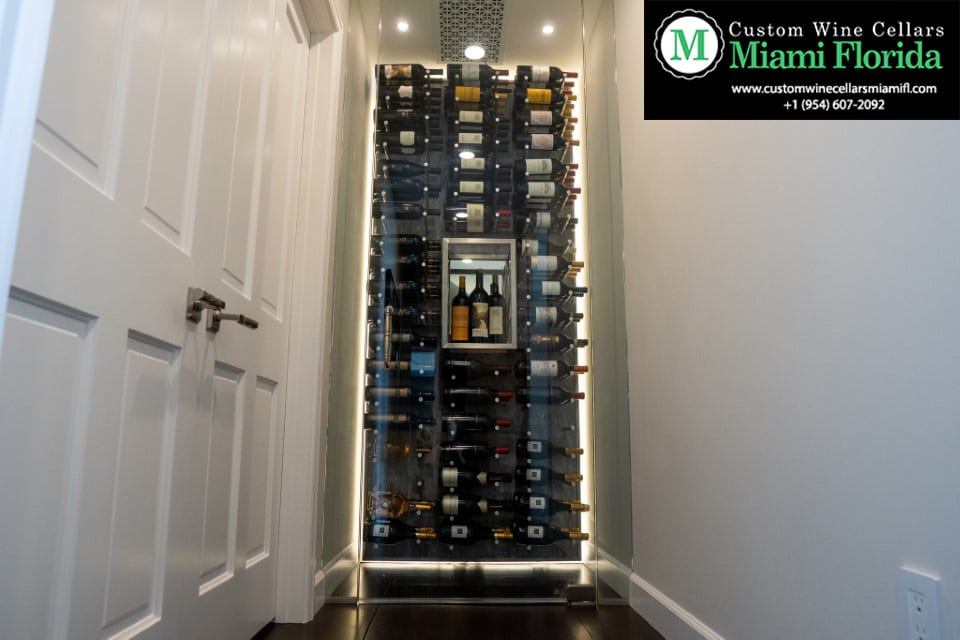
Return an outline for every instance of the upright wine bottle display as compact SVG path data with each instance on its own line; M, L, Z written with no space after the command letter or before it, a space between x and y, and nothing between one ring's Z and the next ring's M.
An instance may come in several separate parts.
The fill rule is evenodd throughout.
M362 561L514 562L583 560L591 523L588 434L581 432L581 411L590 411L590 354L584 319L590 265L578 253L578 219L584 220L576 97L578 73L547 65L521 65L509 70L486 64L416 64L399 62L376 67L375 155L370 196L369 270L358 279L366 294L363 488Z

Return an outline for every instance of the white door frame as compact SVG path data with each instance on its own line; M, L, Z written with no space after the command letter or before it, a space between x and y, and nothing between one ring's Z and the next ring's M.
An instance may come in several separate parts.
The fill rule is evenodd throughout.
M286 421L281 488L281 510L278 553L277 621L308 622L316 612L314 593L315 562L314 549L316 515L322 456L324 402L329 355L321 349L330 326L326 309L333 268L333 247L337 176L336 149L327 143L329 132L339 130L343 76L341 66L347 36L334 0L301 0L311 33L310 67L302 185L317 185L316 189L305 188L300 203L306 224L296 245ZM0 174L0 334L2 338L27 170L55 0L0 0L0 147L5 167Z
M0 0L0 155L4 160L4 170L0 172L0 337L2 337L24 190L31 149L34 126L49 36L54 0Z

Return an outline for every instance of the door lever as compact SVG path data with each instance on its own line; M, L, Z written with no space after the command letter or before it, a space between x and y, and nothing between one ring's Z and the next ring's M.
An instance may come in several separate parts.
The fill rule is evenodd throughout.
M195 323L199 323L202 318L203 309L221 310L226 307L226 303L220 299L199 287L189 287L186 308L186 318Z
M225 313L219 309L215 309L208 315L207 322L207 331L217 333L220 329L220 325L222 321L236 321L241 325L254 330L258 328L259 323L255 320L242 314L233 314Z

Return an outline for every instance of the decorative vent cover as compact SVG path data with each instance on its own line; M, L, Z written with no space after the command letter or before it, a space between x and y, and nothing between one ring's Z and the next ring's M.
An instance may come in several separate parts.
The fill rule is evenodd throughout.
M504 0L440 0L439 6L440 16L440 53L442 62L471 62L464 57L464 50L467 46L477 44L483 47L486 53L484 58L475 62L494 63L501 63L501 44L504 9Z

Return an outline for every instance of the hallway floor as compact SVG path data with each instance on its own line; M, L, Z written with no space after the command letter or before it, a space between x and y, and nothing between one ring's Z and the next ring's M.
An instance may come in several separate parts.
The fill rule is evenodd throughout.
M570 607L559 605L526 606L462 605L353 605L329 604L322 607L313 621L305 625L273 624L258 635L257 640L416 640L498 640L503 638L525 640L665 640L649 624L628 606Z

